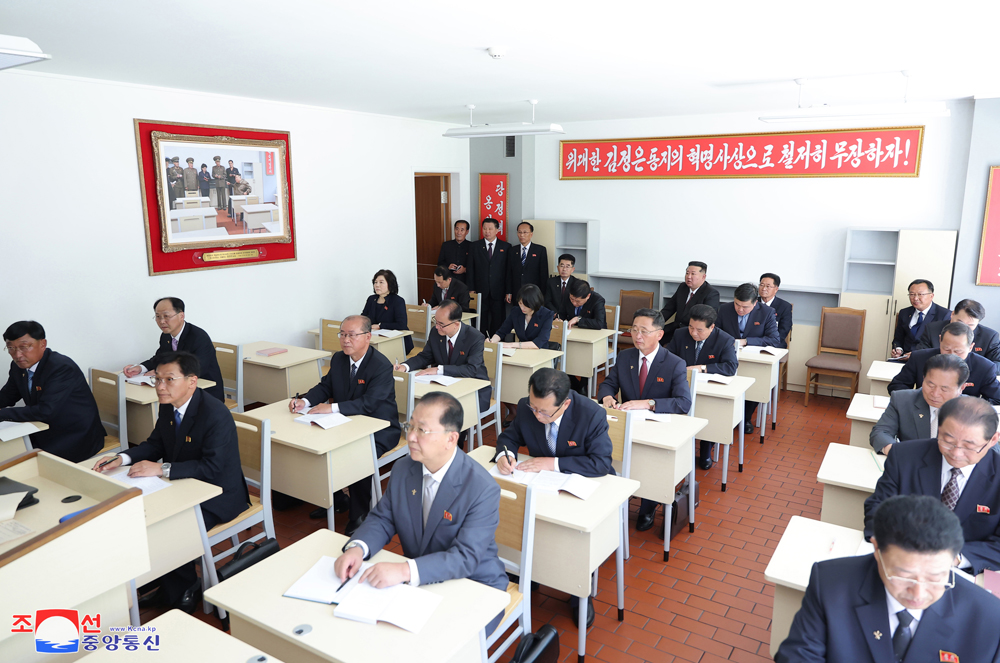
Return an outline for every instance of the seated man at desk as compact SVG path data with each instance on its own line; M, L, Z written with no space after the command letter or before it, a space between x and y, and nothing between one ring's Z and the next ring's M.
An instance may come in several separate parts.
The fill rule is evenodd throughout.
M738 358L735 348L735 339L730 335L716 326L717 312L710 306L700 304L690 308L688 327L677 330L667 347L670 352L683 360L688 367L705 373L732 376L736 374L738 366ZM708 470L713 466L712 455L714 443L702 440L700 444L698 464L701 469Z
M925 367L925 376L920 388L899 390L890 393L889 404L870 432L870 444L877 453L888 455L895 443L918 439L937 438L939 410L944 403L961 395L969 373L968 365L956 355L938 354L927 360Z
M235 518L251 505L242 469L236 425L227 407L216 399L207 396L197 386L199 366L197 357L189 352L180 351L159 354L154 380L160 407L157 423L147 440L123 453L100 459L92 469L105 473L122 465L131 465L128 475L132 477L161 477L167 480L193 478L219 486L222 490L221 494L201 504L206 531ZM192 613L200 601L201 588L193 561L180 566L144 587L139 591L157 590L139 600L140 608L167 605Z
M666 345L671 339L676 330L687 326L690 310L694 306L701 304L707 305L718 311L720 307L720 293L706 281L707 275L707 264L699 261L690 261L686 270L683 284L679 285L673 296L668 300L661 312L666 323L662 344ZM674 319L670 322L672 315Z
M997 331L982 324L986 314L985 309L979 302L969 299L963 299L956 304L951 315L950 321L964 322L974 333L974 338L972 352L983 356L994 363L1000 374L1000 335ZM940 344L940 336L943 328L949 320L941 320L926 324L919 343L914 349L938 348Z
M346 416L363 415L387 421L390 425L374 434L377 453L380 457L400 443L400 427L394 386L392 362L370 345L371 337L371 321L365 316L353 315L343 319L338 337L343 350L332 355L328 374L300 399L292 399L289 403L290 412L302 412L308 410L313 414L340 413ZM372 477L368 476L350 485L349 518L346 533L349 537L364 520L370 509L372 486ZM309 514L314 518L327 518L327 509L318 508Z
M658 345L663 333L664 321L659 311L647 308L636 310L631 329L635 347L621 351L618 359L598 389L597 399L604 407L624 410L643 409L659 413L687 414L691 404L690 394L684 361ZM658 503L642 498L636 524L636 531L644 531L652 528ZM615 399L620 390L621 404Z
M966 396L960 396L945 403L940 409L937 439L917 440L898 445L886 459L884 473L878 481L874 492L865 502L865 538L871 537L874 513L881 503L895 495L927 495L941 500L959 518L965 538L958 567L977 575L985 569L1000 570L1000 455L989 451L998 442L998 415L991 405L982 399Z
M780 287L781 279L777 274L771 273L761 274L758 291L760 303L772 309L777 317L779 343L777 347L787 348L786 339L791 331L793 325L792 304L776 296Z
M603 296L592 290L588 281L578 279L570 286L568 296L563 308L559 313L559 317L566 322L567 328L572 329L576 327L582 329L607 329L606 302ZM571 376L572 389L586 396L588 390L589 376Z
M927 324L938 321L946 321L950 319L950 311L934 303L934 285L926 279L916 279L908 286L908 295L911 305L900 310L897 316L892 344L891 357L896 358L903 358L917 346Z
M407 561L400 563L379 562L366 570L361 578L378 589L404 583L419 586L465 577L505 592L508 583L505 567L498 554L495 532L499 524L500 487L484 468L456 448L464 417L461 404L454 397L442 392L431 392L417 402L410 420L404 427L410 454L396 461L385 494L344 548L344 553L335 562L334 570L341 582L357 574L362 562L382 549L397 534ZM486 627L487 636L494 631L502 618L502 611Z
M857 663L863 661L950 661L1000 661L1000 603L986 591L952 574L951 567L965 542L958 518L933 497L897 496L883 503L874 516L872 542L876 553L815 562L801 607L775 657L776 663Z
M48 430L30 434L32 446L72 462L79 462L100 452L106 435L93 394L82 371L70 358L48 349L43 326L34 321L21 321L8 326L3 336L7 351L12 359L7 382L0 390L0 421L24 422L29 421L41 421L49 426ZM13 406L22 399L25 405L19 407Z
M172 352L181 351L190 352L197 357L201 371L199 377L215 382L215 386L205 389L206 393L225 403L224 384L215 348L209 335L202 329L192 324L187 324L185 318L185 303L178 297L163 297L154 302L154 319L161 332L158 348L154 356L138 365L126 365L122 370L126 377L134 377L141 374L152 375L155 368L161 361L161 355Z
M953 354L964 360L969 367L969 375L963 391L965 395L982 397L995 404L1000 404L1000 385L996 378L995 365L986 358L971 352L974 340L974 332L962 322L951 322L943 327L938 348L913 351L900 372L892 379L887 387L888 392L921 387L925 375L926 363L930 358L939 354Z
M569 290L573 283L579 280L572 275L575 270L575 256L567 253L559 256L557 267L558 275L548 279L546 292L545 307L554 312L559 317L560 313L568 304Z
M452 377L490 380L484 361L484 350L485 338L482 333L461 321L462 310L457 302L449 300L442 303L434 313L434 326L424 347L418 354L401 364L394 364L394 370L407 372L411 370L419 371L416 375L444 375ZM489 409L492 388L488 386L478 390L480 412ZM459 447L463 449L467 432L462 432L459 439Z
M430 303L432 308L436 307L446 300L457 301L464 312L470 310L470 297L469 290L465 283L452 275L448 267L440 264L434 271L435 286Z

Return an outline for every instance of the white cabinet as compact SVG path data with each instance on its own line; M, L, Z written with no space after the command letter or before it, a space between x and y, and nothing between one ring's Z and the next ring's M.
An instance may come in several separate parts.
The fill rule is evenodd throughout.
M556 275L559 255L566 253L573 255L575 259L575 277L585 279L590 272L598 269L599 223L595 220L525 220L534 227L533 242L546 247L549 257L549 267L550 275ZM515 237L512 243L517 243Z

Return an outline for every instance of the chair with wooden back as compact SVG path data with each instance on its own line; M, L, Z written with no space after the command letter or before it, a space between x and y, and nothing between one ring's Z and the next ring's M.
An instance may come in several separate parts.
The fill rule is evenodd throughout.
M185 198L191 199L192 198L198 200L200 199L200 191L193 191L185 190Z
M825 376L850 379L851 385L851 397L856 393L862 365L860 358L862 353L866 311L844 307L822 307L817 354L806 362L807 380L804 405L808 406L809 396L813 386L820 387L843 389L843 385L835 383L822 383L819 376Z
M643 308L653 308L654 293L640 290L620 290L619 301L620 312L619 321L615 328L624 333L619 337L619 348L623 349L635 346L629 331L632 325L636 311Z
M481 302L478 293L470 293L470 310L475 313L477 317L475 326L478 328L479 322L481 314Z
M484 346L484 359L492 389L492 394L489 408L484 412L479 412L479 419L476 429L478 446L483 446L483 429L485 425L494 425L498 439L502 431L501 412L501 398L500 394L502 374L502 344L486 342ZM488 422L484 421L490 416L494 418Z
M604 363L604 368L605 376L607 376L611 366L614 365L617 359L619 338L620 334L617 333L608 339L608 348L607 359ZM620 306L605 305L606 320L614 324L609 324L608 328L617 331L619 327L620 310ZM597 373L601 367L596 367L594 373L594 378L596 382Z
M429 338L430 331L434 322L433 317L430 311L430 304L424 304L418 305L412 304L406 304L407 329L414 332L413 339L415 346L418 342L421 347L426 343ZM422 333L423 337L417 337L416 333Z
M552 343L559 345L559 349L564 352L559 359L559 370L565 371L566 365L566 354L568 350L567 343L567 338L570 330L567 326L565 321L558 319L553 319L552 327L549 340Z
M120 453L128 450L126 415L126 384L124 375L90 368L90 383L92 392L98 407L100 417L103 424L116 430L117 436L106 435L104 445L98 456L110 453Z
M789 352L779 360L779 381L781 385L780 389L787 391L788 369L788 361L790 354L792 335L792 328L791 328L785 338L785 344ZM794 304L790 304L792 315L794 311Z
M416 373L393 371L394 389L400 423L404 424L410 420L415 404L414 380ZM399 443L377 459L378 483L391 476L391 468L383 472L382 469L391 463L408 454L408 447L405 434L401 432ZM377 491L373 490L372 507L374 507L376 502L375 496Z
M631 468L632 426L636 420L635 416L637 411L609 409L605 407L609 436L612 442L612 464L617 474L629 479ZM627 500L621 505L621 518L624 541L624 555L626 559L630 558L628 528L628 515L629 501Z
M244 412L243 391L243 367L242 346L217 342L213 342L216 352L217 359L222 375L226 407L239 413Z
M197 208L201 207L201 200L194 198L186 198L181 200L175 201L176 209L188 209ZM176 205L177 202L180 205Z
M319 349L335 353L342 351L339 336L342 320L321 319L319 327ZM329 372L329 363L321 369L323 377Z

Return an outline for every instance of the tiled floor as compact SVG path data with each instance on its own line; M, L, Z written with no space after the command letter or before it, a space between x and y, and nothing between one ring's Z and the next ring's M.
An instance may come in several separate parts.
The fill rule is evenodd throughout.
M702 490L694 534L684 530L672 541L670 562L662 563L662 543L652 530L638 534L633 528L638 502L633 500L630 530L631 559L625 562L626 586L626 613L624 623L617 622L614 556L602 566L599 575L599 592L595 600L596 622L588 634L588 659L613 663L689 661L699 663L726 661L761 663L769 660L769 633L774 591L762 574L789 518L794 514L819 519L822 491L815 476L828 443L849 441L848 400L826 397L814 398L806 410L802 394L782 391L777 431L769 431L765 445L759 445L759 436L747 436L744 473L738 475L734 447L726 493L720 490L721 466L696 473ZM576 661L577 630L563 593L543 588L532 597L534 630L549 622L560 631L561 661ZM309 520L310 505L302 505L274 515L278 539L283 548L326 524L324 520ZM219 627L218 618L195 613L209 623ZM143 611L144 622L161 611ZM337 516L340 532L346 521L346 515Z

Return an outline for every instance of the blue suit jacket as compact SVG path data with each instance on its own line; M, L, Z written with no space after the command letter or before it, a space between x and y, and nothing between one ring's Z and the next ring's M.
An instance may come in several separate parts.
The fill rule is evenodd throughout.
M500 487L486 470L458 449L455 458L439 487L425 528L422 519L423 465L406 455L396 461L385 493L351 539L364 541L372 555L387 545L394 535L398 535L405 556L416 561L421 584L430 584L452 579L467 578L505 591L509 581L499 555L494 533L499 523Z
M903 308L897 316L892 345L893 348L901 347L904 353L909 352L918 346L924 330L928 323L945 320L950 320L951 314L950 310L933 302L925 314L922 326L910 328L909 324L916 309L912 306Z
M885 588L878 572L875 556L870 554L814 563L801 608L795 616L788 637L781 645L775 657L776 663L894 663L894 658ZM958 577L955 588L946 590L940 599L925 609L902 663L920 663L943 660L940 655L947 652L957 655L954 660L979 663L1000 662L1000 602L984 590Z
M614 473L611 456L613 447L609 436L606 411L595 402L573 391L568 394L571 402L564 414L558 432L556 454L561 472L578 474L589 477L598 477ZM531 457L551 457L552 455L545 437L545 429L528 407L528 398L522 398L518 404L516 415L510 427L503 431L498 440L496 452L509 451L516 456L520 447L526 446Z
M967 381L968 386L963 390L963 395L982 397L996 404L1000 402L1000 385L996 378L995 365L983 356L970 352L965 359L970 371ZM940 348L913 351L903 368L890 382L887 388L889 392L906 389L921 388L924 377L926 360L940 353Z
M606 396L616 396L620 389L623 402L633 400L647 400L651 399L655 401L655 412L687 414L691 405L690 393L686 375L686 367L683 361L664 348L659 347L648 371L644 388L640 394L638 377L641 364L641 357L638 349L633 347L620 352L618 359L599 388L597 394L597 401L601 403Z
M1000 570L1000 458L997 453L986 453L973 470L962 492L954 512L961 522L966 542L961 552L971 562L975 575L985 569ZM910 441L893 447L893 451L886 457L885 471L877 483L874 493L865 501L865 539L872 537L874 512L881 502L897 494L928 495L939 499L942 491L941 474L943 460L936 439ZM986 506L986 511L980 514L978 506Z
M757 302L747 317L744 331L741 335L739 328L739 320L733 303L722 304L718 315L717 326L735 338L746 339L748 345L778 347L780 342L776 317L771 309Z
M202 329L186 321L178 341L178 351L185 351L193 354L198 358L201 371L198 377L217 383L212 387L203 391L223 402L225 402L224 385L220 367L218 363L216 350L209 335ZM158 348L154 356L140 363L147 369L155 371L159 361L158 356L171 351L171 336L166 333L161 333L158 343Z
M687 366L698 365L705 365L707 373L718 374L732 376L736 374L738 367L738 358L735 348L735 339L717 326L705 341L697 360L695 360L695 349L696 343L686 328L681 328L676 331L667 347L669 351L683 360Z
M531 341L540 349L546 348L550 338L553 323L554 313L544 306L534 313L527 327L525 327L525 315L516 303L511 309L506 319L495 333L502 339L513 330L519 341Z
M788 302L775 296L770 305L770 309L774 311L777 318L778 334L780 341L777 347L783 348L787 348L786 339L792 328L793 323L792 314L792 305ZM767 305L760 302L763 306L767 307Z

